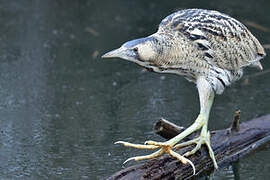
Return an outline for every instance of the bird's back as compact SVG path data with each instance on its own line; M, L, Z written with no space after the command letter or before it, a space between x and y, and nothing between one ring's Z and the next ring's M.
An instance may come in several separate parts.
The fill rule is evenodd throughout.
M189 43L195 45L186 48L195 48L191 51L194 53L203 54L203 58L207 63L220 68L233 71L238 70L246 66L253 65L261 67L259 60L263 58L266 54L262 46L259 42L242 23L231 17L218 11L197 9L186 9L173 13L161 21L159 28L158 33L178 33L185 36L188 42ZM199 58L198 60L203 60Z

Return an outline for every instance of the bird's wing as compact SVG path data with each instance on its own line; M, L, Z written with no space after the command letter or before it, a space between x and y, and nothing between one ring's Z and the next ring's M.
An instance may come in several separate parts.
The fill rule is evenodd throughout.
M221 68L232 70L236 70L249 65L260 65L259 60L265 56L265 51L259 42L242 23L227 15L216 11L211 10L191 9L182 10L172 14L160 22L159 31L164 31L168 32L181 33L188 39L197 45L198 50L204 51L205 59L210 63Z

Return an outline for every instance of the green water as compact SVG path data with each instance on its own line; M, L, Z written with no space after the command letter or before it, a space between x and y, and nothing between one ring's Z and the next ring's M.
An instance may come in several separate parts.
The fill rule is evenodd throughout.
M119 59L101 60L100 56L107 51L118 47L125 41L148 35L156 31L158 24L164 17L178 9L195 7L219 10L249 24L255 23L263 27L254 26L248 26L262 44L270 44L270 1L248 1L244 3L240 0L226 1L217 0L197 1L193 0L173 1L166 2L161 0L135 1L118 0L112 1L101 0L97 1L47 0L12 1L2 0L0 4L0 155L0 179L8 180L19 179L25 180L62 179L98 179L103 178L121 169L123 161L131 156L144 154L145 151L124 148L112 143L118 140L124 140L137 143L143 143L146 139L163 140L152 133L152 125L158 118L163 117L182 126L190 125L199 112L199 104L197 92L195 85L178 76L152 73L143 71L140 67ZM216 98L210 120L210 129L218 129L225 128L230 125L233 113L237 109L241 109L243 121L262 115L270 113L270 73L249 78L249 84L244 85L242 80L227 89L223 95ZM262 180L270 176L269 151L270 147L266 146L260 151L249 155L232 165L220 169L212 175L214 179L250 179ZM266 57L262 63L266 71L270 68L269 57ZM257 73L255 69L248 69L245 73L249 75ZM232 169L237 169L237 173L233 173ZM137 163L131 162L126 165L131 165ZM270 54L269 48L266 52Z

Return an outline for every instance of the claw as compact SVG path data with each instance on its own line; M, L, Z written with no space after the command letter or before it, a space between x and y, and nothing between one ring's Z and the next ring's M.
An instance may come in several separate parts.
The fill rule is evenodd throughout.
M193 170L193 175L197 174L196 173L196 170L194 165L188 158L187 161L191 166Z
M130 157L132 158L129 158L122 163L125 164L129 161L134 160L135 160L135 157Z

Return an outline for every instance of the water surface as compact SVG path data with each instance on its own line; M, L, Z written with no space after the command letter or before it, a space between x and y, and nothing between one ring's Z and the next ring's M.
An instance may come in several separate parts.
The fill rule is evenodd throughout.
M123 140L137 143L141 143L148 139L163 140L152 132L152 125L158 118L163 117L182 126L189 126L199 113L199 104L197 91L195 85L178 76L150 73L135 65L119 59L105 60L100 59L101 54L118 47L125 41L148 35L156 31L158 24L164 17L178 9L195 7L200 8L215 9L226 13L246 23L262 44L270 44L270 18L269 14L270 2L260 0L244 3L240 0L227 1L215 0L199 1L191 0L165 2L160 0L138 1L126 1L122 0L110 1L101 0L97 1L64 1L46 0L12 1L2 0L0 4L0 98L0 179L10 180L25 179L41 180L46 179L98 179L103 178L122 168L123 161L131 156L144 154L144 151L123 148L112 143L118 140ZM218 129L225 128L230 125L233 113L237 109L241 109L243 121L269 113L270 91L270 72L262 75L249 77L249 83L244 85L242 80L227 89L223 95L216 98L210 120L210 129ZM214 179L253 179L262 180L269 176L269 146L268 146L213 174ZM266 71L270 68L269 57L266 57L262 63ZM246 74L251 75L258 72L249 68ZM237 169L237 173L233 173L233 169ZM127 165L136 164L132 162Z

